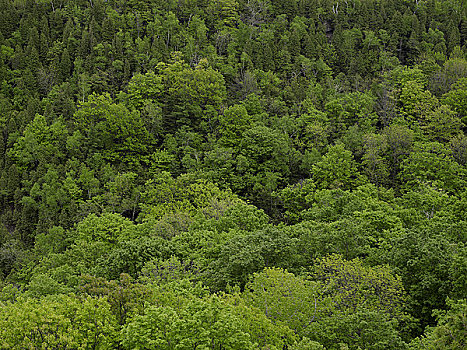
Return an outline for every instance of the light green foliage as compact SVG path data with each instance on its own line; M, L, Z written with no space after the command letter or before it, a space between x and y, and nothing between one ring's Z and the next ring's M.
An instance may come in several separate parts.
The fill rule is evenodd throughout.
M456 112L462 122L466 125L467 123L467 77L463 77L465 78L461 78L452 85L450 91L443 95L442 100L443 103L449 106L452 110Z
M345 149L345 147L341 142L332 146L330 146L328 151L322 158L322 159L312 166L312 178L319 189L350 189L356 187L364 182L362 175L358 172L355 160L351 152Z
M330 223L324 222L304 221L289 228L290 234L299 235L298 249L301 253L301 258L305 262L311 263L313 258L323 256L327 254L334 253L340 254L349 259L365 256L371 253L376 254L384 247L392 237L399 234L398 230L402 225L402 221L397 212L383 207L379 210L366 210L362 212L355 212L355 217L343 218Z
M85 349L89 348L100 349L113 349L118 335L116 320L110 312L110 306L105 298L96 298L86 297L81 299L75 296L66 296L63 295L38 299L28 299L20 298L14 303L5 303L0 309L0 346L5 349L32 348L64 348Z
M126 239L131 235L130 231L134 224L129 220L118 214L106 213L101 216L91 214L77 224L75 229L76 233L76 240L81 241L88 241L86 242L98 241L112 243Z
M362 349L381 350L391 349L394 350L401 350L408 349L407 344L402 340L397 328L398 324L396 320L390 319L387 315L374 311L369 310L363 306L351 314L336 314L324 319L319 323L313 324L309 338L314 340L324 345L326 349L333 350L349 349L356 350Z
M123 345L130 348L149 349L156 347L160 349L191 349L195 347L217 349L254 349L255 347L247 333L242 328L243 321L241 317L232 313L231 308L215 295L205 299L189 299L179 308L168 306L150 306L143 315L135 316L123 330Z
M275 324L285 323L300 335L313 340L302 339L303 348L320 349L321 344L330 349L339 349L347 345L350 349L403 349L407 346L401 339L397 331L397 321L393 312L392 307L402 309L401 300L398 295L397 288L401 289L400 283L395 280L384 282L375 276L371 276L372 272L377 274L386 273L381 269L370 269L360 274L354 269L358 266L358 261L348 262L339 260L349 268L343 273L341 281L346 281L344 285L339 283L339 272L333 271L328 271L328 278L319 278L320 282L307 280L279 269L269 268L260 273L256 273L253 278L245 287L242 297L247 304L260 308ZM331 260L337 261L335 255L321 260L322 264L332 265ZM349 305L344 302L346 293L352 301ZM395 287L394 293L390 290ZM388 295L382 296L387 291Z
M226 246L229 245L231 240L239 240L242 236L248 235L249 231L255 231L266 228L269 218L261 211L252 206L240 203L235 205L226 207L220 206L213 207L217 210L214 212L204 210L192 220L189 220L187 225L174 234L175 237L171 238L170 246L174 253L184 261L192 261L202 269L206 268L213 263L216 267L212 273L218 273L223 284L225 280L231 281L224 273L224 269L229 269L231 264L223 265L225 262L217 261L217 259L229 259ZM242 255L252 247L248 246L242 248L246 250L234 253ZM159 231L159 226L155 234L167 235L168 232ZM232 244L242 244L238 242Z
M236 196L229 191L220 190L217 186L210 182L203 180L198 180L188 176L182 176L174 179L169 173L163 172L153 179L148 181L145 185L142 192L142 212L139 216L139 219L144 221L163 218L163 216L171 213L182 212L193 214L200 210L215 206L216 201L225 201L235 203L239 201Z
M296 343L289 348L292 350L323 350L325 349L323 345L322 345L318 342L312 341L309 339L304 337L300 342Z
M399 93L401 92L400 88L409 82L414 82L420 86L425 87L427 83L427 77L425 73L419 68L415 67L402 66L398 66L393 70L385 74L388 81L398 90L395 91Z
M195 261L181 260L174 256L173 256L165 260L160 259L147 262L141 270L140 280L145 283L157 284L158 285L169 284L181 280L185 280L187 279L191 281L199 278L200 268Z
M242 319L242 329L246 331L250 336L251 341L253 342L262 349L279 350L294 343L298 337L290 327L284 323L274 321L263 312L262 307L252 307L251 303L243 298L242 294L235 290L230 294L223 295L223 299L225 303L231 306L231 313Z
M406 298L400 278L391 274L389 268L381 266L377 267L365 267L359 259L347 261L336 255L331 255L322 259L318 259L313 267L312 278L322 283L322 297L331 301L330 312L325 314L318 322L311 324L308 337L319 342L330 349L339 349L343 344L347 344L350 349L403 349L407 348L398 331L398 321L406 321L407 317L403 312L404 305Z
M21 291L19 287L12 284L1 281L0 284L0 306L3 305L8 302L15 302L21 295Z
M362 227L360 222L350 219L342 219L331 223L308 221L303 221L289 228L289 233L300 237L297 245L297 249L300 253L300 260L301 264L311 264L314 258L333 253L341 254L347 258L353 258L368 253L371 247L370 244L375 244L375 240Z
M140 272L145 263L154 259L165 259L171 255L171 251L167 246L167 241L159 237L150 238L147 229L144 225L134 225L129 221L119 216L120 220L110 220L114 214L106 214L104 218L93 216L78 229L78 239L63 252L58 254L50 254L34 267L34 274L45 275L53 280L48 284L53 284L67 291L69 287L76 287L81 274L89 274L112 279L118 278L121 273L129 273L135 276ZM40 279L33 278L35 289L39 295L43 289L46 295L51 288L47 287L48 283L43 283ZM97 230L89 226L93 221L97 225Z
M417 129L425 122L426 115L431 112L434 108L438 106L438 100L427 88L427 75L419 68L412 68L400 66L390 72L386 73L386 78L390 86L391 92L386 103L395 103L397 111L412 128Z
M443 216L443 211L450 205L453 200L445 191L433 185L427 184L423 184L418 187L416 187L402 196L397 201L402 206L415 209L422 218L427 219L431 219L439 215Z
M277 131L265 126L260 125L247 129L243 134L242 141L239 146L240 150L240 156L237 160L237 169L242 173L251 173L252 175L260 173L275 172L286 175L289 171L287 164L287 158L290 147L289 143L285 136Z
M50 254L42 259L33 269L34 275L44 275L48 278L52 278L55 282L47 282L55 284L57 282L62 289L64 286L75 287L78 283L78 277L82 274L90 273L96 266L96 262L108 253L112 246L109 242L95 241L88 242L86 241L78 241L77 244L73 244L66 250L62 253L54 254ZM48 291L47 283L43 284L42 280L33 278L31 282L38 285L39 289L35 288L40 295L41 290Z
M234 203L230 205L226 205L221 202L212 208L205 208L203 211L203 217L197 217L192 227L194 229L210 229L219 232L226 232L230 230L253 231L261 229L265 227L269 223L270 219L264 211L252 205L242 202Z
M247 198L271 210L272 203L270 194L283 184L285 179L290 176L291 170L290 164L297 163L293 156L297 156L291 144L291 140L283 133L263 125L259 124L243 132L242 143L237 147L236 168L232 177L231 184L231 188L243 194ZM252 98L250 108L254 108L255 100Z
M318 322L322 316L329 311L330 301L322 298L321 287L318 283L307 280L285 271L275 268L266 268L262 272L254 273L252 279L246 285L242 297L247 304L261 309L267 317L277 324L284 324L291 328L296 333L303 336L308 333L307 328L314 322Z
M234 105L226 109L223 114L219 116L219 127L221 136L219 141L226 146L237 147L241 144L243 133L253 126L253 121L251 116L249 116L247 111L244 105Z
M386 135L374 134L366 134L364 137L364 154L362 158L362 163L364 166L364 172L370 181L376 185L383 185L388 182L389 172L388 165L386 162L384 157L388 149L388 145Z
M429 113L437 106L438 102L436 98L427 90L425 90L423 85L415 81L409 81L402 85L400 96L399 95L400 112L408 122L416 127L421 124Z
M74 121L77 127L87 138L88 148L93 151L102 153L103 157L110 162L137 164L141 157L147 153L149 142L149 136L138 111L130 111L122 104L118 104L114 103L108 94L100 95L89 95L87 102L80 103L79 108L74 115Z
M136 213L138 209L139 200L141 196L140 193L141 188L138 182L138 175L133 172L118 173L109 181L104 186L104 193L100 195L95 196L86 203L88 205L92 208L93 206L97 207L97 212L107 212L125 214L133 220L136 218Z
M465 347L462 321L467 287L467 169L466 105L467 97L467 16L465 0L335 0L0 0L0 348L122 349L155 348L185 349L269 349L404 350L411 341L413 349Z
M140 74L134 75L128 84L127 93L124 97L128 106L137 110L141 113L141 119L143 120L148 132L158 136L162 131L163 122L162 109L162 97L164 89L161 76L151 71L144 74Z
M215 29L219 29L225 27L235 27L239 20L239 16L238 9L239 5L236 0L214 0L209 2L207 9L208 13L210 13L214 22Z
M46 173L35 182L29 192L29 196L24 196L23 201L33 206L39 211L39 221L35 232L40 232L54 225L66 224L76 209L76 204L72 195L73 191L63 179L59 169L49 168Z
M128 84L127 93L128 105L135 108L139 110L144 106L146 102L155 102L161 97L163 90L162 77L151 71L143 75L144 74L140 74L134 75Z
M226 349L248 349L252 346L263 349L279 350L295 341L296 337L291 329L284 325L277 325L270 321L261 310L248 306L236 290L231 294L210 294L208 290L200 284L195 284L182 277L163 281L158 278L146 280L158 283L150 286L154 296L152 306L146 305L143 315L133 317L123 331L123 344L132 347L137 344L146 349L145 341L152 345L159 342L159 346L174 349L184 349L197 340L200 346L207 346L220 349L220 341ZM166 277L165 271L170 274L174 265L181 266L172 258L171 260L157 266L164 268L165 272L152 270L151 274L161 272Z
M400 176L403 184L402 188L406 190L426 184L441 188L450 193L455 194L465 187L465 168L461 166L452 159L452 152L443 145L437 142L429 143L416 143L414 151L403 161L401 166L402 170Z
M10 155L18 164L21 168L30 170L35 169L40 165L46 167L58 162L65 156L65 142L68 132L63 120L58 119L49 125L45 117L37 113L33 121L24 129L23 136L19 137L17 141L11 150Z
M218 146L213 150L205 153L204 162L203 166L205 175L209 180L217 184L222 188L232 187L232 183L235 178L234 173L237 165L237 161L235 158L235 151L233 148L229 148Z
M89 273L108 278L115 279L122 273L128 273L135 277L139 273L147 261L155 259L166 259L172 254L172 250L167 241L160 237L147 237L148 233L139 227L135 232L137 238L121 242L104 253L100 256L95 258L94 263L91 267L83 272Z
M48 295L63 294L67 294L73 292L73 289L54 279L47 274L36 273L31 279L27 286L27 292L24 294L29 297L40 297Z
M335 309L345 314L355 312L362 306L368 310L389 315L390 317L399 319L403 317L403 307L406 300L406 296L400 276L394 276L391 271L387 266L366 267L361 260L355 259L347 261L338 255L330 255L321 259L317 259L313 268L312 278L324 282L325 288L325 295L328 295L333 301Z
M413 229L393 239L392 248L384 255L388 263L395 267L397 274L401 276L404 287L408 295L407 306L412 315L420 319L423 325L433 324L432 310L445 308L445 299L449 296L460 298L465 294L466 282L465 274L466 266L466 251L464 245L454 243L452 238L447 233L452 230L457 235L465 230L465 228L453 226L439 225L441 221L435 220L432 225L428 225L417 230Z
M314 194L316 190L316 184L309 178L294 185L290 185L286 187L279 192L276 192L272 195L280 199L282 207L284 208L284 218L290 223L295 223L299 221L304 210L310 208L313 201Z
M441 105L426 115L426 123L423 127L431 138L436 140L445 142L460 133L463 124L459 116L446 105Z
M307 113L300 116L296 121L297 126L300 128L298 132L293 132L294 145L295 143L298 149L309 149L316 148L321 149L325 147L328 143L331 131L331 127L329 124L329 119L326 113L320 111L313 107L307 109Z
M334 189L315 189L311 180L307 180L301 186L297 185L293 188L297 193L294 197L297 202L304 206L301 212L297 211L305 220L313 220L325 222L331 222L346 218L352 218L356 213L378 211L385 211L387 216L393 215L394 192L371 184L359 186L352 190Z
M206 230L199 229L195 230L190 230L180 233L171 240L170 245L176 255L184 260L193 261L205 269L213 260L217 258L220 253L220 251L225 244L225 242L239 234L236 231L232 230L225 232L218 232L211 230Z

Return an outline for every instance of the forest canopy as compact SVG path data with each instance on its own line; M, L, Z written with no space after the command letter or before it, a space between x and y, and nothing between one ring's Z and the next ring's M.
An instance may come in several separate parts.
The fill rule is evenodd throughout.
M371 349L464 349L467 345L467 5L463 0L0 0L0 349L295 349Z

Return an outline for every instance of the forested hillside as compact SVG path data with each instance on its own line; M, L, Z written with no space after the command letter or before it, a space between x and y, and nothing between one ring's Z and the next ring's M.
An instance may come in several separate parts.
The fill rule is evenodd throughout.
M175 349L378 350L467 349L467 1L461 0L0 0L0 349Z

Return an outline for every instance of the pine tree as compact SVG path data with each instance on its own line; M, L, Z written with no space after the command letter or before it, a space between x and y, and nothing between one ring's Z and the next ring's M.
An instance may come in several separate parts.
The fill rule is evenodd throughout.
M110 17L106 17L103 22L102 25L102 39L107 42L110 43L111 43L114 36L115 29L114 24L111 19Z
M82 58L86 58L90 53L90 48L91 50L90 43L89 33L87 29L83 29L82 34L79 45L77 50L78 56L78 57Z
M40 39L38 31L36 27L35 26L31 28L30 29L28 39L28 45L31 49L33 47L37 50L39 50L40 46Z
M74 29L75 27L72 19L70 17L67 22L63 31L62 40L62 42L67 43L68 39L73 36Z
M460 26L460 35L461 45L467 45L467 15L465 19L464 17L461 22L459 28Z
M60 74L63 80L67 80L70 75L72 70L72 64L70 56L67 48L66 47L63 51L61 56L59 70L60 68Z
M448 43L447 47L448 53L451 53L456 46L460 46L461 41L461 37L459 29L457 25L452 21L451 20L446 31L447 37L447 43Z
M40 40L39 55L41 62L44 62L47 56L47 55L49 48L49 39L45 33L43 32L41 32L40 36Z

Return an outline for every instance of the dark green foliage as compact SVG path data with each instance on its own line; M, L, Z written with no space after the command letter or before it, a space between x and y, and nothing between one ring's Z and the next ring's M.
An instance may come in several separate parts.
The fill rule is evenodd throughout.
M458 349L466 346L466 318L465 318L467 309L465 299L461 299L457 301L449 300L448 298L447 303L449 307L448 311L442 310L435 310L434 315L437 319L437 326L428 328L424 337L414 340L412 344L411 343L413 349Z

